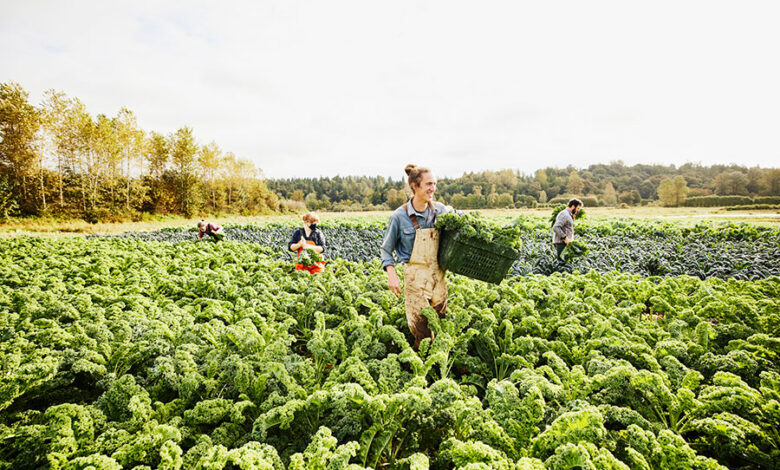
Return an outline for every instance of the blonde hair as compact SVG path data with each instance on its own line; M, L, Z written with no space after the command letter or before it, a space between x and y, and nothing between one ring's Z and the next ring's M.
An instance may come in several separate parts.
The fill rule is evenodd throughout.
M418 166L413 164L407 164L404 170L408 177L408 183L410 190L413 183L419 187L423 175L431 171L429 168L425 167Z
M302 218L304 223L309 224L314 223L318 223L320 219L319 218L315 212L309 212L302 216Z

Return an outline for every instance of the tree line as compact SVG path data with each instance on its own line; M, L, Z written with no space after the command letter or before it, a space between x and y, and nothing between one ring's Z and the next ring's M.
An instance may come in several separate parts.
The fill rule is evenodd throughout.
M515 170L488 171L468 173L456 178L438 178L437 199L459 208L472 209L493 208L531 207L541 204L556 204L575 196L581 198L588 206L636 205L655 202L665 206L680 206L702 197L718 206L719 197L739 195L780 202L780 169L726 165L704 166L692 163L681 165L627 165L617 160L608 164L595 164L583 169L577 169L571 166L564 168L545 168L528 175ZM348 210L384 210L397 207L407 199L404 178L337 176L333 177L281 179L267 181L269 188L286 200L298 201L309 209Z
M261 171L251 162L224 151L214 142L203 145L198 144L191 128L186 126L166 135L153 131L147 132L139 128L135 114L124 107L115 116L91 115L79 99L54 90L46 90L42 104L36 105L29 102L29 95L17 82L0 83L0 217L33 215L83 218L91 221L138 218L145 214L176 214L190 216L206 213L267 213L279 210L278 197L264 184Z
M321 210L340 211L385 210L400 206L408 197L401 168L398 179L375 176L345 176L264 180L261 171L252 163L220 149L216 143L198 144L189 126L165 135L140 129L133 111L123 108L115 116L91 115L79 99L49 89L39 105L30 104L28 94L18 83L0 83L0 217L36 215L84 218L91 221L136 218L149 214L256 214L277 211ZM580 197L588 206L657 203L667 206L694 205L729 205L733 203L780 203L780 169L726 165L626 165L620 161L583 167L545 168L528 175L512 169L466 173L456 178L439 178L437 199L463 209L531 207L541 204L557 204L573 196Z

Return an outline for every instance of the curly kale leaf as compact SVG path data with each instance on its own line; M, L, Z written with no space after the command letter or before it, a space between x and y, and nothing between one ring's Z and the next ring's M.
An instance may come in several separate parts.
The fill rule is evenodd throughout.
M488 243L494 242L499 244L506 245L518 250L522 247L522 243L521 236L523 232L523 225L512 223L502 226L496 224L483 217L478 213L468 213L461 216L454 213L447 213L437 216L436 226L438 229L447 231L458 232L463 236L483 242Z

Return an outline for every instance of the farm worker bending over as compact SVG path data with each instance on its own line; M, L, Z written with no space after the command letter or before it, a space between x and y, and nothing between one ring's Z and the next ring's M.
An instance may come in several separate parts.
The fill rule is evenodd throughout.
M213 223L207 223L203 220L200 220L197 225L198 229L198 241L202 241L204 235L209 235L214 242L221 241L224 237L224 232L221 226Z
M421 310L431 305L441 318L445 315L447 303L447 291L443 269L439 268L437 256L439 241L439 232L434 228L437 215L453 211L454 209L439 202L434 202L433 198L436 188L436 179L430 169L409 164L405 169L413 196L390 216L381 247L382 267L387 272L389 290L399 296L401 292L400 281L395 269L393 254L394 250L399 261L407 264L404 268L406 317L410 329L415 338L414 350L418 349L421 341L425 338L433 338L433 334L428 327L428 320L420 314Z
M299 258L304 249L313 251L319 254L323 254L325 247L325 238L321 230L316 227L319 222L318 216L313 212L309 212L303 216L303 227L296 230L293 234L288 246L289 250L297 252L297 258ZM296 270L307 270L312 274L321 272L324 264L322 261L309 266L302 264L296 264Z
M559 261L563 261L560 255L565 247L573 240L574 232L574 222L573 217L582 209L583 205L581 200L574 198L569 201L567 207L558 214L552 228L553 234L553 244L556 250L556 256Z

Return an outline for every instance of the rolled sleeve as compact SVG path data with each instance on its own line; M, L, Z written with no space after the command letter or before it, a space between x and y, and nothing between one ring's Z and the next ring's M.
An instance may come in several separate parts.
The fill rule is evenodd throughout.
M399 229L399 223L396 217L391 216L386 229L380 249L381 251L382 267L383 269L390 265L394 265L395 261L393 256L393 252L397 245Z

